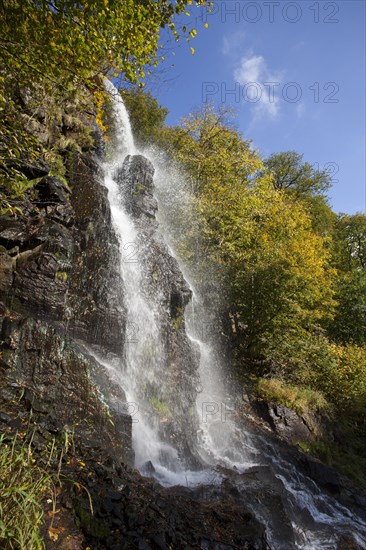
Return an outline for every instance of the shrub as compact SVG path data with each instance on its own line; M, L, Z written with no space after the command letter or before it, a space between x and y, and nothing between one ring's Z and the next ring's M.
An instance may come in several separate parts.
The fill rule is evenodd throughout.
M318 391L307 388L303 388L290 384L289 384L277 379L270 379L260 378L258 381L257 390L260 397L268 401L273 401L284 405L294 410L301 415L313 412L325 411L329 409L329 405L322 393Z
M52 496L53 492L52 474L45 469L37 465L31 449L31 443L22 442L18 434L8 440L3 433L0 437L0 469L1 473L0 486L0 545L3 550L17 549L24 550L36 550L44 548L43 541L40 532L44 514L42 504L47 495Z

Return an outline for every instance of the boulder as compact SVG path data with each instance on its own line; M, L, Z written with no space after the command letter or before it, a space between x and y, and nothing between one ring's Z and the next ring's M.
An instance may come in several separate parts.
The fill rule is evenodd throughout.
M313 436L309 428L302 417L298 415L295 411L281 404L275 403L268 403L268 412L273 427L277 434L288 442L296 443L300 441L307 441L312 440Z
M124 161L123 165L117 170L116 179L119 185L121 195L126 206L126 210L136 218L143 216L154 218L157 210L157 202L153 195L153 184L154 168L151 162L145 157L141 155L136 155L132 156L128 155Z

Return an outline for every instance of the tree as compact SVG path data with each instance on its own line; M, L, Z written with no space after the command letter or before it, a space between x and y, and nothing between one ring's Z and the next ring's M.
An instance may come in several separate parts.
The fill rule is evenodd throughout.
M284 152L273 154L264 162L266 169L272 174L274 188L280 190L287 190L292 192L299 196L307 195L310 196L315 196L319 195L324 196L331 185L331 175L325 170L317 170L308 162L301 162L304 156L294 151Z
M344 344L352 343L358 345L366 344L366 270L354 270L344 274L340 274L335 286L336 292L335 297L338 304L335 311L335 315L329 329L330 336L335 340Z
M293 200L302 202L311 217L313 229L318 233L322 235L328 235L332 232L335 220L335 216L328 204L327 199L327 192L331 185L331 173L326 170L317 170L314 166L307 162L303 162L303 155L293 151L287 151L271 155L264 163L266 171L272 175L273 180L273 184L276 189L285 191Z
M273 189L271 180L259 178L248 186L237 184L220 189L215 186L207 188L201 200L201 211L206 220L205 235L220 262L227 267L227 284L230 289L229 308L244 346L251 353L265 353L269 340L281 339L289 331L292 335L304 329L310 331L319 328L321 321L330 314L333 306L332 293L332 271L327 268L329 255L323 239L312 231L311 221L301 205L290 203L282 192Z
M354 270L362 270L366 269L366 214L358 213L353 215L339 214L335 227L334 238L334 259L336 267L344 272L348 272Z
M340 214L336 220L333 242L333 262L338 271L339 275L335 285L337 305L334 320L329 327L330 336L337 341L346 344L350 343L361 345L366 344L366 215L359 213L354 215Z
M205 186L214 182L224 184L232 181L245 182L262 168L262 163L257 154L251 147L251 142L243 138L231 125L231 111L223 108L217 109L211 104L205 104L202 108L181 121L181 126L167 129L161 139L162 144L170 151L186 171L192 183L192 187L197 194L204 190Z
M140 88L133 88L129 89L121 88L120 92L122 96L130 117L131 125L135 141L143 145L148 143L152 144L158 142L159 135L163 130L164 122L168 113L168 109L162 107L152 95Z
M95 77L99 75L103 76L113 71L122 72L128 80L133 82L144 76L144 66L156 64L159 37L161 29L168 26L179 39L174 17L183 12L192 1L184 0L166 0L158 2L154 0L94 0L75 2L68 0L3 0L0 4L0 35L1 63L7 77L29 78L28 85L32 84L31 78L45 83L49 81L61 87L71 81L85 82L90 86L95 85ZM64 82L59 82L61 74ZM202 3L198 0L194 4Z
M251 353L264 353L270 338L281 338L286 331L311 330L319 326L320 321L329 314L333 306L331 284L333 273L328 267L329 253L324 239L313 232L310 218L302 204L293 200L286 192L273 184L273 176L265 170L262 162L256 151L251 148L250 141L244 139L230 124L227 112L205 104L204 108L183 120L181 129L169 129L169 146L189 174L196 199L197 225L204 243L205 263L215 264L221 274L227 311L235 326L236 332L246 350Z

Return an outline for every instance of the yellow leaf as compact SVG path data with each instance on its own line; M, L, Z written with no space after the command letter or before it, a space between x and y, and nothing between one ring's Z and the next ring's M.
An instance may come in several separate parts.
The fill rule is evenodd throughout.
M53 541L57 541L58 539L58 534L56 533L52 533L51 530L48 531L50 539Z
M190 49L193 56L195 54L195 50L192 46Z
M207 23L205 23L204 26L205 28L209 28L209 24Z
M61 527L62 528L57 528L49 527L48 529L48 533L51 540L53 541L57 541L58 539L59 534L63 533L65 530L65 528Z

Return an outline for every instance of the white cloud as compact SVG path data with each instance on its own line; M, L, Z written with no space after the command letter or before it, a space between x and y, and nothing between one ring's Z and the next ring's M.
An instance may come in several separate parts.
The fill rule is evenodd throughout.
M297 104L296 109L296 113L298 117L298 118L302 118L304 116L306 109L305 103L302 101L301 101Z
M251 57L242 57L239 66L235 69L234 73L234 77L237 82L242 85L249 83L258 82L265 69L265 64L263 56L253 56Z
M280 109L280 103L279 99L280 89L280 84L283 77L282 72L274 72L269 70L263 56L251 54L242 57L234 72L234 80L243 87L243 97L252 107L256 117L264 116L266 115L273 119L278 116Z
M244 31L238 31L228 35L223 36L223 42L221 52L224 55L229 55L236 54L239 48L241 47L246 36Z

